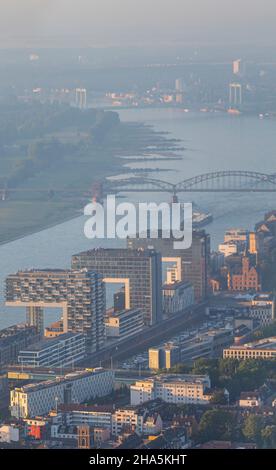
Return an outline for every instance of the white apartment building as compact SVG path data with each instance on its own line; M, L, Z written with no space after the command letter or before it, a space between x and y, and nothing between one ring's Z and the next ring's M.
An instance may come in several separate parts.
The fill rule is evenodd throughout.
M45 415L60 404L73 403L80 403L88 400L92 398L106 396L112 392L114 385L114 372L110 370L106 370L101 368L86 370L74 372L58 378L36 384L31 384L12 390L10 394L10 404L11 416L18 418L26 418Z
M78 409L74 407L76 409L53 412L49 415L52 417L51 435L53 438L57 436L61 423L67 427L74 427L82 425L87 425L94 428L103 429L108 429L112 435L116 436L120 435L122 431L128 431L135 432L140 435L145 434L158 434L162 429L162 420L159 414L151 415L146 409L140 410L130 407L116 410L102 409L105 407L86 407L81 405Z
M131 405L136 405L159 398L168 403L181 404L208 404L212 395L207 393L211 386L210 379L208 376L192 375L170 375L164 374L162 375L143 380L138 381L130 387L131 395Z

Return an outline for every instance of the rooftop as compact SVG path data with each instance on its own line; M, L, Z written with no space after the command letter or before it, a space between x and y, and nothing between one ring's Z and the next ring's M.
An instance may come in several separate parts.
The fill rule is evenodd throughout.
M101 368L97 368L95 369L88 369L72 372L64 376L62 376L35 384L31 384L25 385L19 388L16 387L15 390L24 393L29 393L34 392L58 385L67 382L69 382L90 376L105 372L105 369Z
M269 337L271 338L267 338L253 342L247 343L243 345L236 345L230 346L230 349L249 350L247 349L256 350L275 350L276 352L276 337Z
M45 338L38 342L34 344L32 344L25 348L20 351L20 353L22 353L26 351L34 351L36 352L51 348L52 347L58 344L71 338L79 337L83 335L80 333L72 333L68 332L70 333L65 333L54 338Z

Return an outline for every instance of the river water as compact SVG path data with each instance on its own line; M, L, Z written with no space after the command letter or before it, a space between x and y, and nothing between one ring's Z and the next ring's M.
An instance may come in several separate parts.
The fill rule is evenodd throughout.
M187 149L182 153L183 160L134 163L129 166L154 167L174 170L169 172L158 172L149 176L172 182L177 182L206 172L220 170L249 170L270 173L276 173L276 120L261 120L253 116L229 116L224 114L188 113L175 109L137 109L120 111L121 119L127 121L140 121L154 126L156 130L171 132L170 137L182 139L182 146ZM70 267L71 254L97 246L117 246L123 242L102 240L88 241L83 234L84 217L80 217L59 225L4 245L0 246L0 329L25 319L24 309L13 309L4 307L4 280L7 275L20 269L33 268L65 268ZM203 210L212 212L215 220L206 228L211 235L213 249L216 249L218 243L222 240L224 231L232 227L253 228L255 223L260 220L265 212L276 207L275 194L226 194L222 193L208 194L193 193L181 196L183 201L188 202L194 201ZM133 201L146 200L169 200L169 195L133 193L128 198Z

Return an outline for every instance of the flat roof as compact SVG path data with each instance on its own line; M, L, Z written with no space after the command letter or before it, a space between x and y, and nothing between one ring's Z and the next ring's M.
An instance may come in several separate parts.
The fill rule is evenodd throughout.
M271 338L266 338L258 341L247 343L243 345L234 345L227 348L225 349L236 350L275 350L276 352L276 337L269 337Z
M63 376L36 384L28 384L21 387L17 387L13 390L23 393L28 393L35 392L39 390L42 390L46 388L56 386L63 383L68 382L75 380L102 373L107 371L106 369L100 368L90 370L88 369L72 372L64 376Z
M66 333L62 334L55 338L45 338L38 342L34 344L32 344L25 348L21 350L19 354L21 354L25 352L26 351L35 351L35 352L50 348L63 341L65 341L71 338L79 336L83 336L82 333L78 333L68 332L70 333Z

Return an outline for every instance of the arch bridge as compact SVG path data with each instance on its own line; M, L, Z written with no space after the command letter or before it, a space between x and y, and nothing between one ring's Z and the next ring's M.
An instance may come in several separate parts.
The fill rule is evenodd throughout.
M176 184L157 179L137 177L133 177L121 179L105 180L102 187L103 193L106 194L112 192L118 193L121 192L165 192L175 194L187 192L276 192L276 174L271 174L249 171L233 171L219 171L202 174L191 178L186 179Z

